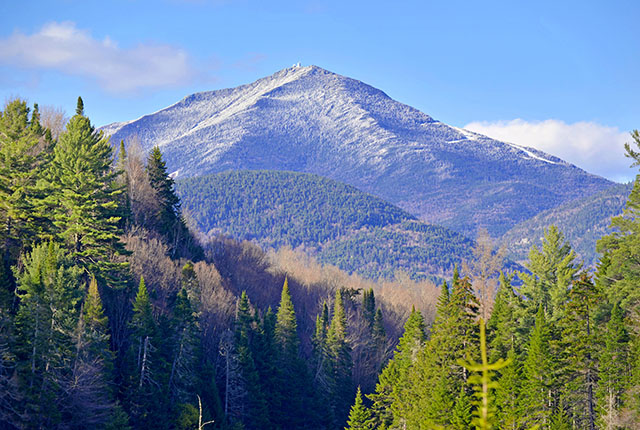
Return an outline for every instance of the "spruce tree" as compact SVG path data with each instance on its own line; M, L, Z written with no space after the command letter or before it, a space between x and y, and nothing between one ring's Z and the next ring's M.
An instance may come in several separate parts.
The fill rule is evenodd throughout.
M377 428L385 429L390 427L394 421L406 420L404 405L402 401L405 397L404 392L409 389L408 379L411 369L415 364L426 340L424 320L420 312L413 308L404 326L404 332L399 341L393 359L389 361L379 376L374 393L367 396L373 401L372 409Z
M328 354L327 364L330 369L328 373L330 374L330 400L334 415L334 419L338 422L344 422L347 412L345 406L349 405L350 399L353 393L352 388L352 380L351 376L352 368L351 346L348 341L347 336L347 321L345 308L341 290L337 288L335 296L333 312L330 326L327 334L326 347Z
M464 430L469 429L472 418L472 405L470 396L467 392L466 387L462 386L457 398L451 411L451 429Z
M72 265L69 257L59 245L51 242L38 245L25 257L23 269L16 274L20 304L15 320L17 331L16 351L20 366L18 370L26 398L22 406L29 428L53 428L62 420L61 401L63 390L68 387L68 372L74 359L76 349L74 340L80 313L80 305L83 293L80 280L80 270Z
M532 332L527 350L527 356L523 365L522 378L522 385L519 408L520 412L521 425L531 426L537 424L548 427L552 410L550 403L552 380L552 372L553 366L549 348L550 335L542 302L536 315L534 328Z
M169 244L174 248L186 228L181 218L180 205L180 201L175 192L174 187L174 180L168 175L165 162L159 147L155 146L149 155L146 168L150 184L156 194L156 198L159 204L159 211L156 215L157 231L168 239Z
M521 340L516 329L519 326L517 314L519 306L519 301L511 286L510 280L501 272L499 279L499 285L490 319L488 320L487 327L489 341L490 359L492 361L505 357L511 349L517 349L519 351L521 347Z
M367 407L363 405L363 401L360 387L358 387L354 403L350 410L347 422L348 426L343 429L348 430L371 430L374 428L371 416L371 413Z
M495 392L495 401L497 412L497 416L498 428L506 430L515 430L518 428L519 416L518 399L520 395L520 388L522 380L519 362L514 348L512 347L506 355L508 365L500 370L500 374Z
M237 305L236 318L235 341L236 354L242 375L246 385L247 394L244 422L245 428L250 429L263 429L269 427L268 414L266 402L264 395L261 389L260 379L253 356L252 343L254 339L253 325L254 321L247 294L243 291Z
M183 287L177 295L173 311L171 349L173 350L171 360L171 368L168 383L168 388L172 397L180 403L184 403L191 399L197 383L196 373L192 370L200 363L200 332L195 311L189 298L187 290Z
M111 421L114 412L113 403L113 395L111 387L113 364L113 356L109 348L108 321L103 312L102 303L95 278L91 278L86 298L84 302L82 314L78 321L75 337L75 355L71 371L65 382L64 399L66 404L64 409L63 420L70 429L81 429L87 426L100 427Z
M599 366L597 391L599 423L600 427L607 430L615 429L620 419L620 411L624 392L628 382L628 375L632 373L629 364L629 335L624 323L623 313L620 307L616 304L613 308L603 336L604 345L599 355Z
M158 416L153 417L153 411L163 407L165 398L161 395L161 390L159 370L161 366L158 350L159 328L154 317L148 291L143 277L141 277L133 306L133 313L130 323L131 336L129 360L130 371L127 387L127 406L134 426L150 426L153 420L157 420Z
M276 316L276 323L274 332L278 353L278 384L275 395L280 399L281 411L275 417L275 427L299 428L304 425L305 418L303 414L303 399L307 396L310 378L306 371L306 367L299 355L299 338L297 332L297 320L288 285L288 279L285 278L280 302Z
M566 306L565 317L562 321L562 337L561 341L562 357L561 366L563 393L572 421L581 428L594 430L596 425L595 402L595 391L597 376L596 358L598 351L595 329L594 316L597 305L601 299L599 292L587 274L583 273L573 284L569 294L569 299Z

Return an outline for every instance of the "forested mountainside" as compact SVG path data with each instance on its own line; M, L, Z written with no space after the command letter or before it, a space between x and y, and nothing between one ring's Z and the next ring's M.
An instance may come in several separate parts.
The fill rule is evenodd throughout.
M455 264L459 266L472 255L472 241L449 229L420 222L403 210L350 186L312 174L277 171L230 171L221 173L180 180L175 185L183 206L199 230L209 235L224 234L240 240L254 240L262 246L277 248L284 246L302 247L322 262L334 265L350 273L354 272L371 279L393 279L399 269L415 279L439 279L450 278Z
M445 124L416 109L393 100L383 92L359 81L336 74L315 66L287 68L253 83L234 88L193 94L171 106L133 121L105 126L104 131L111 135L114 142L139 140L146 151L157 145L163 150L169 171L183 178L230 170L256 169L298 171L317 174L351 185L396 205L426 222L451 228L470 237L475 237L479 227L486 227L493 237L498 237L518 223L567 201L604 190L613 184L550 155L537 150L499 141Z
M632 189L633 184L617 184L607 189L594 195L570 201L555 208L543 211L530 219L516 225L502 237L502 241L508 245L508 257L515 261L522 262L526 260L530 249L533 245L540 246L544 233L544 229L551 225L556 225L563 232L575 251L579 259L589 266L595 266L599 259L599 255L596 251L596 243L599 238L612 232L610 228L611 218L620 215Z
M37 106L31 111L22 100L10 101L0 116L0 211L2 264L0 268L0 429L49 428L144 429L148 428L193 429L199 418L201 401L204 420L213 420L213 428L339 428L344 422L356 385L373 389L378 371L391 354L412 303L433 319L437 287L403 278L376 284L320 264L302 254L286 249L267 254L254 244L221 237L201 244L190 234L179 212L180 202L158 148L147 155L132 146L127 154L122 146L113 162L113 149L101 133L95 133L79 99L76 113L57 140L40 124Z
M570 244L556 226L547 227L541 246L531 248L525 272L506 274L486 235L475 242L471 259L439 287L405 278L376 283L315 262L312 258L287 247L266 253L255 244L219 237L201 244L187 227L161 151L155 146L147 155L134 145L114 151L107 139L92 126L79 97L76 112L57 139L40 123L37 105L31 111L22 100L9 101L0 116L0 429L200 429L204 427L224 429L523 429L637 429L640 425L640 334L638 330L640 271L640 182L635 182L622 214L612 219L613 231L599 240L596 248L602 255L595 273L581 267ZM628 148L630 156L640 163L640 154ZM640 133L634 132L635 145L640 148ZM522 286L514 287L513 276L519 276Z

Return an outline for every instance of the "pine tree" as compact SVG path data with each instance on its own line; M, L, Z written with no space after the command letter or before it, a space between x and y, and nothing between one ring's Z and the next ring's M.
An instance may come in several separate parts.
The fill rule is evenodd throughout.
M529 261L526 267L531 273L520 272L519 276L525 284L520 288L520 293L529 299L523 302L527 309L527 315L531 324L539 305L542 305L550 322L554 323L563 317L564 303L566 303L569 287L578 271L579 267L575 261L576 256L571 247L557 227L552 225L545 232L541 250L534 245L531 249L529 255Z
M363 401L360 387L358 387L354 403L350 410L345 430L371 430L374 428L371 416L371 413L367 407L363 405Z
M635 262L640 258L640 174L636 179L622 214L612 218L610 227L613 233L602 237L597 244L597 251L603 254L597 276L599 284L603 286L610 303L619 303L624 309L635 309L640 302L640 293L637 286L640 281L640 269ZM637 134L634 134L635 142L640 142Z
M38 236L48 230L45 214L42 193L37 183L41 178L48 162L51 142L46 140L39 122L37 107L29 119L29 109L24 101L15 100L8 103L4 111L0 113L0 265L0 280L5 285L0 285L0 302L11 303L15 292L15 286L10 267L16 263L19 257Z
M96 132L89 119L82 114L78 113L69 122L54 149L54 154L48 174L52 189L48 199L59 239L71 253L74 262L111 287L119 287L124 286L122 272L126 267L126 263L113 262L112 256L125 254L124 247L120 240L118 197L124 190L113 185L118 173L112 170L112 148L102 132ZM77 111L83 112L83 102L79 97Z

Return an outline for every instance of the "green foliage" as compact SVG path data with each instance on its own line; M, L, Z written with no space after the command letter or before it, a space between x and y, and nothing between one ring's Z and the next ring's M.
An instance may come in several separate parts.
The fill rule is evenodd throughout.
M625 325L621 308L616 304L612 309L610 319L606 326L604 334L604 344L599 356L599 379L597 389L597 403L599 411L599 423L601 427L610 430L614 428L619 420L620 409L624 392L629 383L627 375L632 374L629 365L629 345L630 337Z
M44 195L37 182L42 179L43 171L49 160L51 142L46 139L39 123L37 107L29 119L29 109L24 101L14 100L7 104L4 111L0 113L0 265L0 302L8 303L14 292L14 281L11 275L10 267L16 263L20 255L27 249L30 242L37 240L37 236L49 230L43 200Z
M622 307L628 308L636 305L640 300L640 294L637 287L640 277L640 269L635 262L640 258L640 174L636 179L632 190L622 215L612 218L611 225L614 232L598 240L597 250L603 254L603 262L599 267L597 277L611 303L620 303Z
M548 425L552 410L549 404L550 392L552 387L553 361L549 346L550 336L549 329L542 304L540 304L535 319L535 326L532 330L522 373L522 385L520 403L520 418L522 424L530 425L537 424Z
M554 226L550 226L545 232L544 239L540 251L536 246L532 247L529 256L529 261L526 267L530 273L520 273L519 277L525 282L519 291L528 299L524 303L528 309L527 313L529 318L533 317L538 307L542 306L550 322L556 322L563 316L564 304L567 300L568 289L579 268L575 261L575 254L571 248L570 244L566 242L562 233Z
M227 234L239 239L254 239L264 246L277 248L286 245L294 247L303 245L309 249L316 249L321 262L335 265L348 272L355 272L370 278L392 278L399 268L417 279L440 277L449 271L454 264L471 255L472 242L463 236L445 228L419 222L411 215L392 205L349 186L311 174L271 171L233 171L178 181L176 187L185 207L193 217L199 229L208 234Z
M124 248L119 238L120 231L119 222L118 197L125 189L113 185L118 174L112 170L112 147L102 132L96 132L89 119L81 114L76 114L69 122L54 148L52 161L47 174L51 189L47 201L50 206L57 237L71 253L74 263L113 287L123 287L122 272L126 267L126 263L113 262L112 256L124 253ZM82 112L80 100L77 112Z
M579 197L547 210L541 212L530 218L515 225L501 237L502 243L507 243L507 257L514 261L523 262L527 259L531 245L541 246L545 231L550 225L555 225L561 230L574 249L579 260L583 261L586 266L596 266L601 255L596 251L596 243L602 236L612 233L610 226L611 218L621 214L632 188L632 183L626 184L615 184L605 190L583 197Z
M371 413L367 407L363 405L363 401L360 387L358 387L354 403L350 410L345 430L370 430L374 429L371 417Z

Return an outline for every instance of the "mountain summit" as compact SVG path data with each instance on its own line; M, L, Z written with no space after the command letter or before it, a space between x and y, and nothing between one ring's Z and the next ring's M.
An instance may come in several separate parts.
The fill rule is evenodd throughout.
M318 174L352 185L395 204L426 221L451 227L463 233L474 234L478 227L486 227L494 236L501 234L517 223L574 198L592 194L613 185L610 181L588 173L560 159L537 150L499 141L445 124L414 108L393 100L383 92L359 81L336 74L315 66L302 67L294 66L249 84L233 88L193 94L171 106L133 121L106 125L103 129L116 142L138 137L145 150L157 145L162 149L169 168L182 178L227 170L252 169L289 170Z

